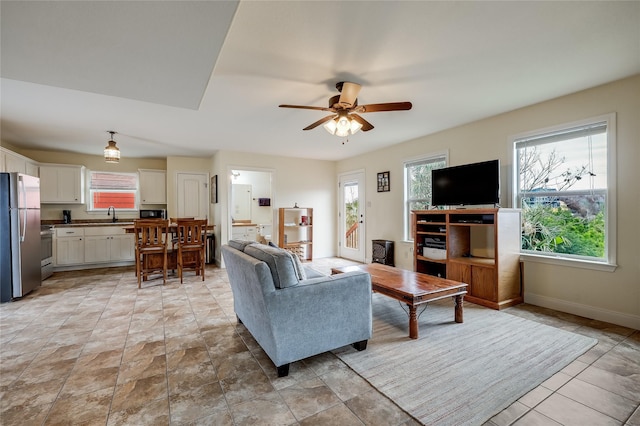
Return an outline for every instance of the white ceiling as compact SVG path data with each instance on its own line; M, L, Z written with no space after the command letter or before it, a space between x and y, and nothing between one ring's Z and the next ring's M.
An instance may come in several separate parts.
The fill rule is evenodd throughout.
M107 130L117 131L116 140L123 157L201 156L228 150L330 160L346 158L504 112L640 73L640 2L605 2L329 1L103 1L5 1L0 2L1 28L1 140L22 147L100 155L109 137ZM277 108L280 103L326 106L338 81L352 81L362 85L359 104L412 101L413 110L364 114L376 129L351 136L347 144L319 127L308 132L301 129L324 116L325 112Z

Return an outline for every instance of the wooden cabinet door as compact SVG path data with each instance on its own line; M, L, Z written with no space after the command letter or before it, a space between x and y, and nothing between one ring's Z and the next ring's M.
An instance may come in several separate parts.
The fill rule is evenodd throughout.
M471 271L471 266L465 264L450 262L447 269L447 279L462 282L470 285L472 280Z
M483 267L474 265L471 269L471 279L472 285L470 294L473 296L494 302L497 302L496 270L492 267Z

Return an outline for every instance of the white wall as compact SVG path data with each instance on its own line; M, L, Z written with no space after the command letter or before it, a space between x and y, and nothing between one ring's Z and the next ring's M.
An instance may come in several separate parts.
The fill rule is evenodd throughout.
M366 170L367 192L366 221L368 253L372 238L383 238L396 241L396 264L403 269L412 269L410 245L403 242L403 160L420 155L448 150L450 166L498 158L501 162L501 206L511 206L511 185L512 153L508 141L508 136L614 112L617 116L617 238L618 268L612 273L572 267L525 262L524 269L525 300L535 304L640 329L640 191L638 187L640 178L640 75L482 120L337 163L337 172L344 172L361 168ZM375 185L377 172L391 171L391 192L377 194Z
M229 189L231 176L228 172L230 168L252 170L256 169L273 170L272 214L280 207L292 207L296 202L299 206L312 207L314 211L313 254L314 258L336 256L336 202L335 198L337 183L335 162L284 157L268 156L242 152L220 151L214 156L212 173L218 174L218 186L220 202L215 208L214 220L220 225L220 235L216 232L217 242L216 258L220 260L219 245L227 242L229 233L227 217L228 213ZM278 231L274 229L274 234Z

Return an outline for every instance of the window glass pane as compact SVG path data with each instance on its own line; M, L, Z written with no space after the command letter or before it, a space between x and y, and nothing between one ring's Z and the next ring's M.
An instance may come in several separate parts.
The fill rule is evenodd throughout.
M111 172L89 171L90 204L88 209L89 211L100 210L105 210L112 206L117 209L130 210L137 210L136 200L138 187L138 177L136 173L121 173Z
M446 167L446 157L442 155L432 157L405 163L405 180L406 184L405 193L405 225L405 239L412 240L411 221L411 210L425 210L431 208L432 182L432 170Z
M135 209L135 192L123 192L101 191L92 191L93 207L96 209L106 209L112 206L119 209Z
M553 253L600 258L605 258L605 225L606 197L603 193L592 195L560 195L556 197L525 197L522 201L523 229L522 234L522 250Z
M607 131L608 121L601 121L515 141L517 168L517 207L522 208L522 250L526 252L604 261L608 260L607 212L609 171L607 167L609 143Z
M407 165L407 172L408 199L414 199L431 200L431 171L434 169L444 168L445 164L444 160L436 160L431 162L414 165Z
M413 201L409 203L409 210L425 210L429 208L430 204L429 202L423 201Z
M346 183L344 186L343 199L345 212L344 219L345 220L344 227L346 231L344 244L346 248L358 249L359 237L358 239L359 223L358 219L359 213L359 206L358 183Z
M137 179L136 174L99 172L91 172L90 188L95 189L137 189Z
M597 189L607 188L607 136L605 132L597 135L576 138L537 145L525 144L519 144L518 151L520 172L519 191L551 191Z

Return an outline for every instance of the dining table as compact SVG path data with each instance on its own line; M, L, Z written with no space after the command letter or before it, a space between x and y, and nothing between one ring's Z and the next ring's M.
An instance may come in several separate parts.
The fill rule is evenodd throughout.
M205 231L207 235L206 237L207 251L206 259L215 259L215 234L214 236L215 225L209 224L206 227ZM174 248L172 244L169 244L167 250L167 269L173 271L177 270L177 248ZM163 262L163 254L152 254L145 256L145 269L148 269L156 267L161 267ZM178 229L177 223L174 222L169 224L169 231L171 234L167 241L171 242L177 235ZM135 225L127 225L123 227L125 233L130 234L135 233ZM189 256L195 256L195 253L187 253L185 261L189 263Z

